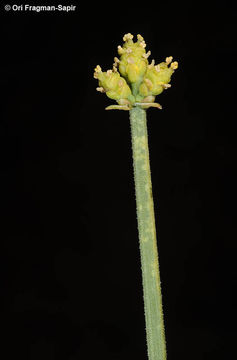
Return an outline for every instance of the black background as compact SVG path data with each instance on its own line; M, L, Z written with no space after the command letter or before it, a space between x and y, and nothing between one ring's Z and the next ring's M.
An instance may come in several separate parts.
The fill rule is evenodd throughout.
M128 112L103 110L114 101L95 91L98 82L93 78L93 69L99 63L104 71L111 68L116 49L125 33L142 34L157 64L172 55L180 64L172 79L172 87L157 98L164 110L151 109L147 112L153 187L155 205L168 356L168 360L236 359L236 211L236 91L234 81L236 70L235 32L237 15L231 3L191 3L185 6L180 3L133 3L130 9L127 2L107 3L84 3L80 1L74 13L60 13L6 12L1 3L1 77L2 97L0 130L1 136L1 240L0 262L2 309L1 323L3 331L1 350L3 359L23 358L27 360L75 359L146 359L146 349L140 263L136 223L135 203Z

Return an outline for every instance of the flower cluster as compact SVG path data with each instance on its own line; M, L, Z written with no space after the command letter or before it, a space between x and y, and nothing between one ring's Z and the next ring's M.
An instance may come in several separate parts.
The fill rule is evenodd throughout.
M171 56L166 58L165 62L156 65L153 59L149 65L148 58L151 53L150 51L146 52L146 43L141 35L137 35L137 41L133 43L133 35L129 33L123 36L124 43L122 47L118 45L118 52L120 59L116 57L114 59L113 69L103 72L100 66L98 64L94 71L94 78L98 79L99 83L98 91L105 92L108 97L117 101L118 105L112 105L107 107L106 109L114 109L129 110L134 106L140 106L143 108L154 107L161 108L161 104L155 103L155 96L158 95L171 86L169 83L174 70L178 68L178 62L172 62L173 58Z

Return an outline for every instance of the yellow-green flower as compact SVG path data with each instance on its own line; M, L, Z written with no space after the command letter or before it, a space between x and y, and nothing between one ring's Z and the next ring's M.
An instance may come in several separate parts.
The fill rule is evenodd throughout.
M133 35L129 34L126 34L123 39L125 42L123 46L124 47L118 46L118 52L120 56L119 65L119 73L127 79L129 83L135 83L141 79L145 73L147 68L148 63L147 58L150 53L146 54L145 49L146 45L141 35L137 35L137 42L133 43Z
M176 62L172 62L172 57L167 57L165 62L163 62L157 65L154 64L154 60L148 67L146 73L144 76L143 81L140 86L139 89L139 94L143 96L147 96L151 95L155 96L158 95L163 92L163 90L168 88L172 86L169 83L171 79L171 75L173 74L174 70L178 68L178 63Z
M96 66L94 76L99 82L98 91L103 92L110 98L116 100L119 105L111 105L105 109L116 109L129 110L134 106L140 106L143 108L154 107L161 108L161 105L154 103L155 97L171 86L169 83L174 70L178 68L178 62L172 62L172 56L166 58L165 62L155 65L154 59L149 65L148 58L150 55L151 51L145 52L146 43L141 35L137 35L137 41L133 42L133 35L129 33L123 36L124 43L122 47L118 45L118 52L120 59L116 57L114 58L113 69L103 72L99 65Z
M94 77L99 80L99 87L96 89L101 92L105 92L108 97L115 100L126 99L131 95L131 90L126 81L117 71L108 70L107 72L102 72L101 68L98 64L96 68L95 67Z

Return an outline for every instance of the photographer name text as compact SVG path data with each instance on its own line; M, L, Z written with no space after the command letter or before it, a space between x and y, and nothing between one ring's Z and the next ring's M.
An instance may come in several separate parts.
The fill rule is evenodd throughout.
M76 10L76 5L61 5L61 4L54 6L48 6L50 5L43 6L24 4L19 5L15 4L13 5L5 5L4 7L6 11L25 12L52 12L56 11L67 12L72 12Z

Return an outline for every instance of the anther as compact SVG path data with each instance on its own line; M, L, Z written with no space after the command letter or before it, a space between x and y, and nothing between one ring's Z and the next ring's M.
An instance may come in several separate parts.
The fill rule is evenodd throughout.
M97 65L95 69L94 69L96 73L97 71L97 73L102 71L101 67L98 65Z
M147 59L151 54L151 51L146 52L148 53L142 55L143 57Z
M152 68L155 64L155 60L153 58L151 62L148 66L148 68Z
M174 70L178 68L178 62L176 61L174 62L172 62L170 66L173 70Z
M95 89L99 92L104 93L105 91L103 87L98 87Z
M120 45L117 47L118 53L119 55L123 54L125 51Z
M142 41L138 44L143 48L147 47L146 46L146 45L145 41Z
M139 33L137 36L137 40L140 42L144 41L144 39Z
M128 33L124 35L123 40L125 42L129 40L132 40L133 39L133 35L130 33Z
M165 59L167 65L169 65L172 61L173 57L171 55L170 57L166 57L166 61Z
M165 89L167 89L171 87L171 84L162 84L162 87Z

